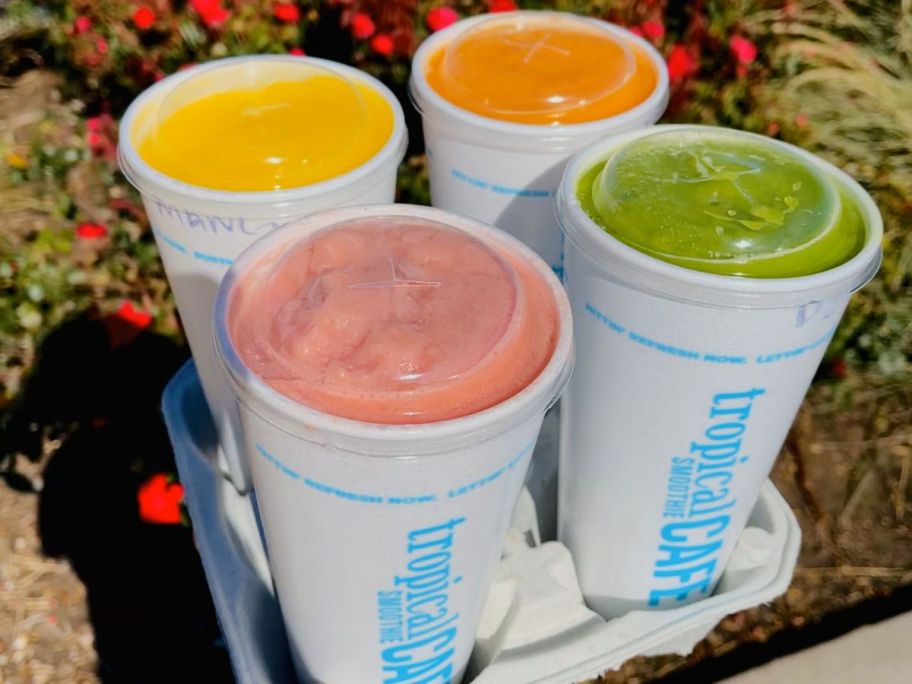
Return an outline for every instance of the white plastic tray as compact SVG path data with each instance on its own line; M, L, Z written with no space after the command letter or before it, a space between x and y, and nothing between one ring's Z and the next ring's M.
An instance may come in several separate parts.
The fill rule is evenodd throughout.
M569 553L558 542L541 543L535 505L527 491L517 506L501 565L487 600L466 682L477 684L566 684L598 675L637 655L687 654L725 615L773 600L788 588L799 550L800 532L795 516L771 483L767 483L714 596L688 606L659 612L636 611L607 622L583 606ZM164 392L163 407L198 547L237 680L241 684L269 684L294 679L285 631L273 589L252 496L241 496L219 472L216 463L216 437L193 364L189 361L172 380ZM552 488L551 455L537 452L527 487L536 495L542 515L554 516L554 504L543 499ZM546 420L541 444L552 449L556 420ZM553 520L545 519L540 528L554 529Z

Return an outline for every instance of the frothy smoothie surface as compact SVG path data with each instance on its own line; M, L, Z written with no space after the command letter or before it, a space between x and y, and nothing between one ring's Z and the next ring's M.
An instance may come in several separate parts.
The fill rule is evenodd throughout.
M450 103L484 116L525 124L546 125L578 123L607 118L628 110L646 100L656 87L657 76L645 52L633 43L624 40L594 22L577 18L545 14L537 16L519 13L488 19L466 28L429 58L425 72L429 85Z
M840 180L787 146L729 129L675 130L644 135L618 147L611 156L582 175L577 190L582 207L605 231L639 251L677 265L718 274L752 277L796 277L827 270L848 261L861 250L867 232L861 212Z
M469 233L431 221L397 217L359 219L341 223L269 253L241 275L229 305L229 330L240 357L249 368L274 389L307 406L339 416L374 423L423 423L465 416L490 407L519 392L540 374L552 355L557 336L557 308L546 280L519 256L486 244Z
M393 111L382 95L373 88L302 60L298 66L285 62L255 62L242 65L228 65L187 78L163 98L154 115L156 119L137 146L141 157L153 168L180 181L211 189L231 191L266 191L292 188L319 182L347 173L369 160L386 144L393 132Z

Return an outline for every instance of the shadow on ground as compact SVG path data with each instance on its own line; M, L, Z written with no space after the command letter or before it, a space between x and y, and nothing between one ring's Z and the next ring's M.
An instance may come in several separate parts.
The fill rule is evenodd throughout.
M41 457L43 435L58 433L62 442L46 464L39 504L39 532L45 554L68 559L87 590L89 614L94 628L100 675L103 682L234 681L190 528L179 524L152 524L140 518L137 494L140 485L156 472L175 473L174 459L159 408L162 389L187 357L187 351L162 336L133 328L125 321L84 315L59 327L42 343L39 360L16 404L6 414L0 454L22 453L35 460ZM11 487L24 488L25 483L7 468L3 476Z
M689 684L696 682L708 684L732 677L780 658L788 656L841 637L861 627L878 623L912 611L912 586L902 586L888 596L879 596L828 614L822 619L800 629L789 628L776 633L766 642L743 643L735 650L723 656L708 657L692 667L678 671L661 680L666 684Z

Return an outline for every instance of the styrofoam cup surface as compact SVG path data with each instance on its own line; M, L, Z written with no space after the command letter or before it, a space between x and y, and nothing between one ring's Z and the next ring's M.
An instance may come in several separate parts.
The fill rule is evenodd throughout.
M394 201L396 170L404 155L407 136L401 107L393 94L376 79L356 69L326 60L288 56L262 55L213 61L176 73L146 90L130 105L122 121L118 158L121 169L141 195L218 432L224 469L240 492L250 487L250 468L242 456L235 409L213 355L211 332L213 304L218 285L234 259L255 239L296 218L331 207ZM155 112L169 92L186 79L223 66L276 61L286 64L302 64L302 59L351 79L368 84L384 97L393 111L393 130L389 140L375 156L346 174L310 185L278 191L236 192L212 190L184 183L154 170L140 156L134 144L155 121Z
M736 278L688 270L641 254L605 233L580 207L575 192L579 176L620 144L650 132L641 131L608 139L577 155L568 165L558 195L558 212L566 238L566 284L574 318L579 370L562 400L559 537L572 551L587 604L607 617L637 609L675 607L710 595L720 576L851 295L871 279L879 266L882 223L875 205L861 187L838 169L797 148L788 147L843 180L869 225L863 250L847 263L824 272L799 278L767 279Z
M299 675L307 681L337 682L386 681L458 681L468 660L483 603L546 409L555 402L569 377L573 356L569 305L559 281L529 249L506 234L468 219L425 207L394 205L340 209L324 212L278 230L246 251L225 277L216 302L216 348L237 399L275 581ZM462 229L485 241L527 259L548 282L558 305L560 331L554 354L542 373L522 391L496 406L462 418L420 425L379 425L336 417L306 407L269 388L243 365L232 346L225 324L230 293L241 273L265 253L336 223L370 216L424 218Z
M522 124L485 117L453 105L431 88L425 76L425 68L429 58L464 31L489 18L485 15L462 20L443 30L435 33L422 43L414 56L409 94L421 114L427 152L432 206L460 213L504 229L529 245L560 275L562 271L562 237L552 206L565 164L572 154L603 136L653 125L663 113L668 101L669 83L665 61L652 45L622 28L599 20L557 12L526 11L513 13L540 16L570 17L591 23L626 42L635 44L648 55L656 73L657 87L646 100L630 110L609 118L584 123L555 126Z

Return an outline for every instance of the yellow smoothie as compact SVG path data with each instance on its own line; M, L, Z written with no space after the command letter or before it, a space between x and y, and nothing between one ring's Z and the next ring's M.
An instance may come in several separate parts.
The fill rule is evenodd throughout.
M180 181L206 188L229 191L272 191L308 185L343 175L369 160L385 145L393 131L393 111L384 97L370 86L350 80L321 67L302 66L300 72L283 65L274 71L268 66L231 74L232 67L225 67L226 74L216 86L216 69L188 79L163 98L156 114L157 120L137 145L141 157L154 169Z
M427 64L426 77L431 88L451 103L482 116L525 124L546 125L583 123L611 117L631 109L646 100L656 87L657 75L645 51L632 41L626 40L593 21L544 13L537 17L524 14L489 19L469 27L430 57Z

